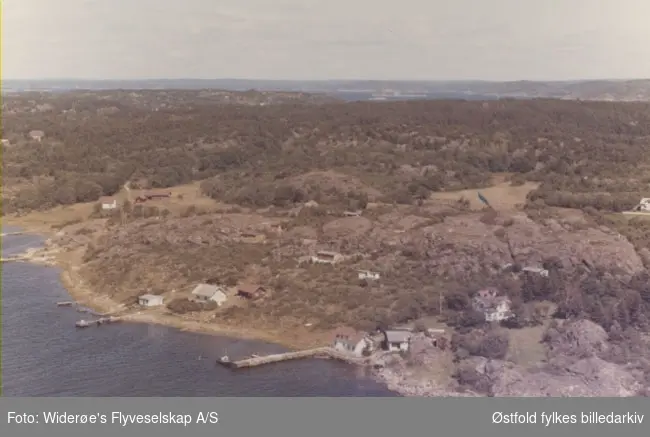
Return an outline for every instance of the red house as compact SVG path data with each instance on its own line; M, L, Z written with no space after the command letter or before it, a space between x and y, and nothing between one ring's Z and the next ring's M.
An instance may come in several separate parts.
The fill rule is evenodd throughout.
M264 287L254 284L243 284L237 287L237 296L247 299L256 299L262 297L266 293L266 289Z

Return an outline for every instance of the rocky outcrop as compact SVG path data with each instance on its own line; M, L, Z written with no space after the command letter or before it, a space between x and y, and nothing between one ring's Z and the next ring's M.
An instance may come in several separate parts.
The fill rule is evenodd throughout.
M522 213L505 220L501 218L486 220L485 214L476 214L448 217L441 223L418 230L401 237L405 245L424 259L428 268L432 273L448 277L456 277L471 273L475 274L487 270L496 272L509 263L517 263L523 266L540 266L546 258L553 257L559 260L564 268L570 270L585 265L619 271L631 275L644 270L643 262L628 239L606 229L583 226L579 227L574 223L551 220L541 223L535 222Z
M461 385L455 385L436 376L431 371L436 368L443 353L422 341L415 342L414 355L407 359L394 358L385 362L385 367L376 371L377 378L405 396L477 396L486 395L498 397L631 397L648 392L647 375L634 362L623 365L613 363L598 356L605 353L612 347L603 328L589 321L581 320L562 324L548 340L548 360L537 364L534 368L528 369L510 362L473 356L458 363L456 374ZM643 357L638 355L639 363L645 362Z
M552 372L543 368L531 371L522 368L511 363L495 360L489 360L481 357L474 359L476 372L491 382L490 392L492 396L499 397L627 397L634 396L643 388L633 375L622 367L595 357L585 358L574 362L566 368L555 368Z

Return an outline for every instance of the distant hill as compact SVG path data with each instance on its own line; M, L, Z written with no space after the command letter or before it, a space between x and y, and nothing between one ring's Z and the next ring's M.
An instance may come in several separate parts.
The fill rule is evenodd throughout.
M90 80L63 79L59 80L5 80L2 85L4 93L24 91L64 91L74 89L94 90L109 89L184 89L188 90L207 89L217 89L235 91L255 90L266 91L281 91L357 95L361 101L376 95L387 95L392 98L409 98L408 95L417 95L421 98L461 98L469 100L503 98L548 98L617 101L650 101L650 79L620 80L562 81L522 81L500 82L474 81L380 81L376 80L326 81L258 80L240 79L159 79L137 80Z

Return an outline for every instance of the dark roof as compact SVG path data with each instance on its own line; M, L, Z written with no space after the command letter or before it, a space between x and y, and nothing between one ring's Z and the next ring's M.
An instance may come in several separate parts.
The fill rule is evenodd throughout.
M333 341L339 340L348 342L354 344L356 344L363 339L367 335L363 332L359 331L349 327L340 327L333 331Z
M337 252L324 250L320 251L318 251L317 254L319 256L331 257L335 257L341 255Z
M408 331L398 330L388 330L384 332L386 339L389 343L399 343L408 342L412 336L412 332Z

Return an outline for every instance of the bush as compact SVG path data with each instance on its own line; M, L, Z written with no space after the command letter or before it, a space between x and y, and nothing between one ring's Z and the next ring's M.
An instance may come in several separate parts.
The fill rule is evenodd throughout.
M491 359L503 359L506 357L509 345L509 337L507 331L500 331L494 330L487 333L487 334L480 342L476 354Z
M186 298L178 298L173 300L167 304L167 308L171 311L178 314L183 314L191 312L205 311L209 311L214 310L219 306L214 302L205 303L200 303L192 301Z

